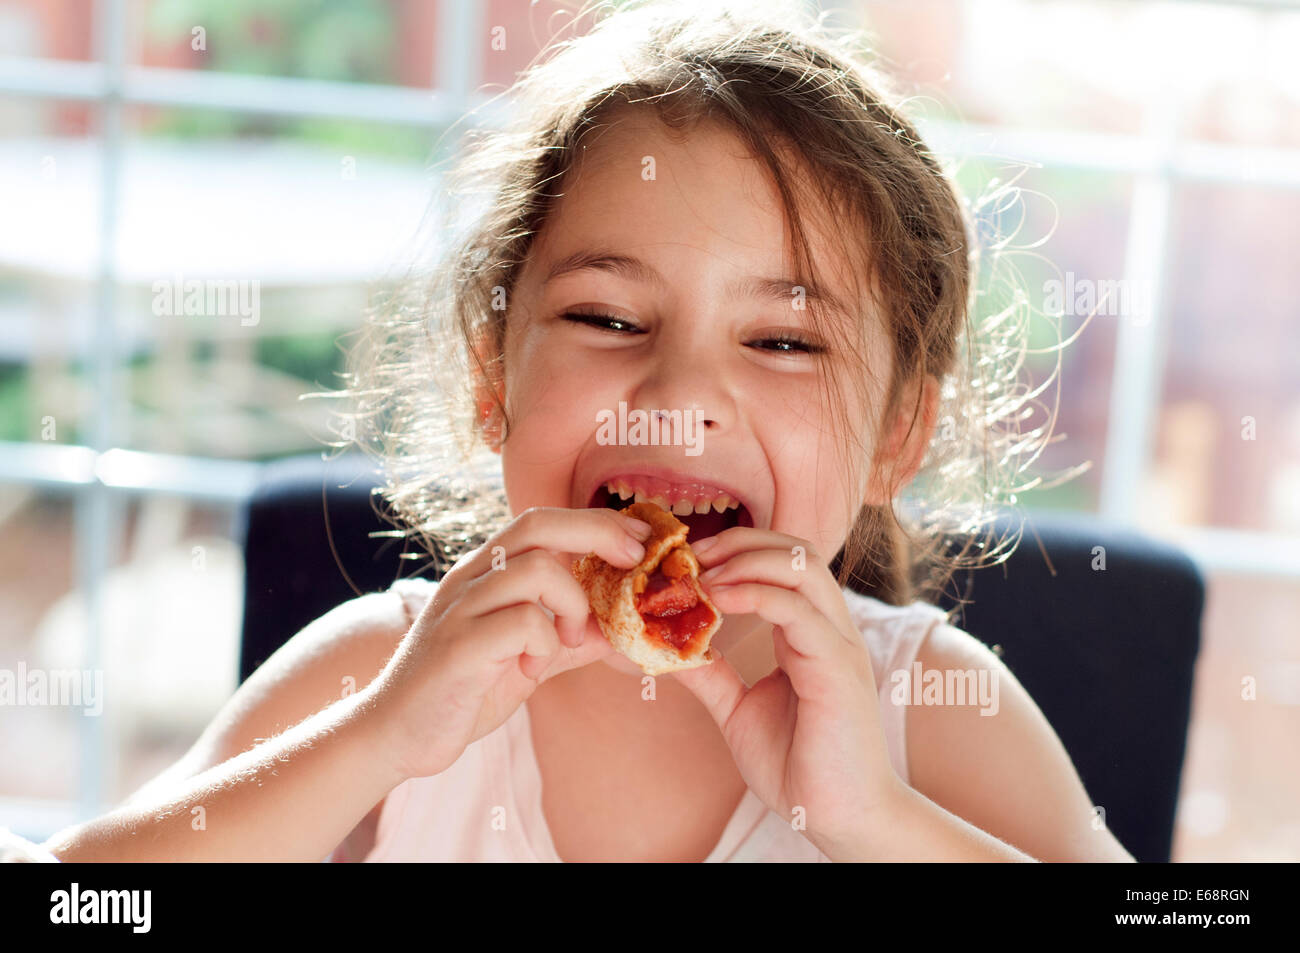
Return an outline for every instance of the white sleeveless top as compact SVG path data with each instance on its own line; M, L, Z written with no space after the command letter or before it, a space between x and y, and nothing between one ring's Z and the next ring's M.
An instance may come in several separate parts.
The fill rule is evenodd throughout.
M392 790L383 803L372 850L363 858L367 862L430 862L559 861L542 809L542 784L525 703L494 731L468 746L459 759L440 775L407 780ZM910 668L922 642L935 627L948 621L942 609L920 601L898 608L846 589L846 603L868 647L880 701L879 711L892 765L904 783L909 781L905 741L905 707L890 703L890 672ZM769 810L752 791L747 790L706 861L825 861L829 860L783 817ZM421 578L398 581L392 589L417 594L435 584Z

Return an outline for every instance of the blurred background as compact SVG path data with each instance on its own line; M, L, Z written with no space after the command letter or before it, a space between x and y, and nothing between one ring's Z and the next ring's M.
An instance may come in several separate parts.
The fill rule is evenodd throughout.
M35 840L114 805L182 754L236 687L243 577L237 515L267 461L321 449L332 434L329 403L298 396L339 385L340 339L408 253L438 183L433 168L458 138L443 133L470 109L469 125L499 121L501 104L491 103L567 19L555 0L0 0L0 668L101 669L119 702L92 718L71 707L0 706L0 823ZM834 26L867 28L937 151L961 159L957 177L970 194L1009 180L1024 190L1019 204L989 211L1021 251L1010 257L1043 318L1033 335L1043 349L1082 326L1095 304L1073 289L1117 289L1062 356L1058 435L1039 462L1045 471L1092 465L1063 485L1021 495L1025 508L1093 513L1182 545L1207 575L1207 606L1173 859L1300 861L1300 302L1293 290L1300 252L1300 10L1293 3L1060 0L865 0L819 5ZM176 292L195 280L230 293L225 308L186 308ZM1046 351L1029 361L1036 378L1054 371L1057 355ZM1257 698L1243 702L1242 678L1258 678Z

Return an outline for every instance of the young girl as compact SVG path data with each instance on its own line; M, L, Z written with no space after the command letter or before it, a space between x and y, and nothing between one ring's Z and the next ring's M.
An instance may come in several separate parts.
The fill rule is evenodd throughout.
M371 325L369 367L356 380L358 443L379 442L387 464L388 499L413 536L454 563L437 584L416 578L342 605L299 633L242 686L186 758L112 814L56 835L46 845L59 859L538 860L1132 860L1095 815L1065 751L1037 707L995 655L916 595L917 567L956 565L936 555L939 521L905 534L894 504L918 473L978 473L1000 454L989 424L1020 406L994 390L968 327L974 257L956 190L870 70L820 31L723 10L704 15L656 6L616 12L528 73L515 89L519 123L469 144L454 192L488 200L464 227L421 307L390 309ZM703 667L651 679L609 647L568 567L586 551L622 568L638 563L649 527L618 512L633 499L653 499L687 522L706 588L726 620L712 643L724 658ZM963 700L909 707L913 668L992 676L995 706ZM631 409L684 423L668 440L612 442L598 421ZM459 436L472 464L489 455L500 481L447 452ZM943 408L949 433L932 442Z

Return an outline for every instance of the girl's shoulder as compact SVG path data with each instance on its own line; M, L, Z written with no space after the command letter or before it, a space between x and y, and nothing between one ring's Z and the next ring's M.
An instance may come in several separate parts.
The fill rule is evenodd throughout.
M850 615L866 643L878 681L883 682L889 673L910 667L928 636L937 629L949 625L949 614L933 604L918 600L899 607L845 587L844 596Z
M919 599L902 606L891 605L871 596L862 594L846 587L843 591L850 614L862 629L884 623L894 626L917 626L928 629L933 622L940 620L947 623L950 615L937 606Z

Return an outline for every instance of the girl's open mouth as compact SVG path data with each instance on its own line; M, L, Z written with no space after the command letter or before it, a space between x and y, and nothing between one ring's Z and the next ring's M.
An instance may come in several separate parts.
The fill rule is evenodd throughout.
M708 538L734 526L754 526L752 515L741 501L702 485L675 487L661 480L642 480L635 478L619 478L603 484L594 491L588 506L621 510L635 502L652 502L673 513L677 519L689 527L688 541L692 542Z

